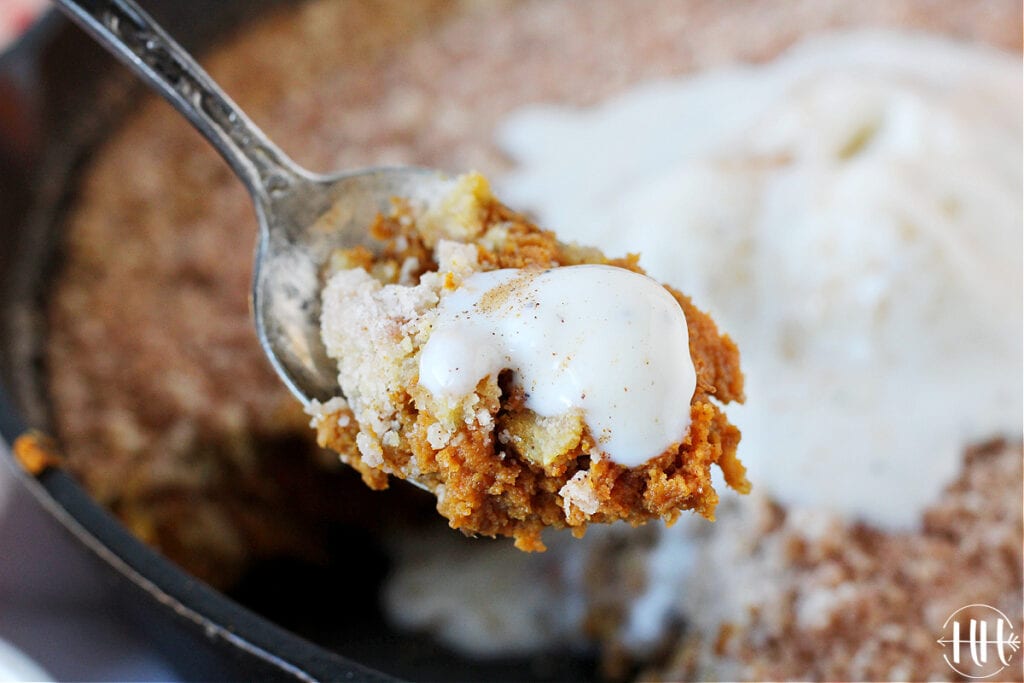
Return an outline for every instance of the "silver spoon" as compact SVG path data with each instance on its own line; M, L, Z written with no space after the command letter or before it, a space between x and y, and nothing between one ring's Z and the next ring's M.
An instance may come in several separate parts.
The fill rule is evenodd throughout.
M301 168L272 143L181 46L131 0L56 0L57 6L167 100L216 148L247 188L255 206L259 227L251 300L257 335L266 354L284 383L304 404L340 395L336 367L327 356L320 337L320 269L335 248L372 244L366 230L378 212L386 210L392 197L427 199L442 192L448 180L436 171L410 167L374 168L323 176ZM330 211L331 220L317 224Z

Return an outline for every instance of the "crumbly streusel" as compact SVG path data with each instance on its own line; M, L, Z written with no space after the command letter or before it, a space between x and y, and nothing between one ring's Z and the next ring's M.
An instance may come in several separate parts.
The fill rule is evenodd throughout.
M363 247L336 253L324 295L323 334L328 353L339 362L341 384L350 400L331 409L315 403L312 410L319 443L340 452L342 460L356 468L370 487L385 488L389 475L418 479L438 494L438 511L463 533L512 536L522 550L543 550L542 528L567 526L582 535L587 524L625 520L635 525L659 517L673 522L682 510L692 509L711 519L718 499L710 477L711 464L719 465L729 485L742 492L750 490L743 467L735 457L740 432L728 422L719 405L744 399L737 347L686 296L667 288L684 311L689 331L689 353L697 374L697 388L690 404L678 408L690 412L690 427L669 450L634 468L598 456L597 439L578 411L545 418L526 408L523 389L514 385L508 372L482 379L474 391L453 404L435 397L418 382L418 361L431 331L438 300L475 272L505 268L544 269L583 264L606 264L642 273L635 256L609 260L595 249L566 244L495 200L479 173L460 177L438 207L419 212L401 201L390 216L380 217L370 232L387 243L379 258Z

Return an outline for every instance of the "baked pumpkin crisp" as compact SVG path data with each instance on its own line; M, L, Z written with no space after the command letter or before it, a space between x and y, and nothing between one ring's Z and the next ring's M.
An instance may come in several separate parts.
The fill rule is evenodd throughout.
M646 278L635 254L609 260L597 249L564 243L495 199L479 173L455 178L446 195L422 206L397 198L389 215L379 215L369 232L384 245L377 254L364 247L336 251L326 269L321 332L328 354L338 362L341 396L308 406L320 445L334 449L374 489L386 489L390 475L420 483L437 495L437 510L463 533L510 536L522 551L544 550L540 532L546 527L569 527L579 537L589 524L624 520L635 526L659 517L673 523L682 510L693 510L711 520L719 498L711 482L711 465L720 467L729 486L744 494L749 490L744 468L735 455L740 436L719 405L744 399L737 347L686 295Z

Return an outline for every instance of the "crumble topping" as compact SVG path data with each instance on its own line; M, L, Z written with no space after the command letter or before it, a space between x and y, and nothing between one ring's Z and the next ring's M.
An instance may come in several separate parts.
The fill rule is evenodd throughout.
M379 256L362 247L340 251L330 261L323 296L322 331L328 354L338 362L339 381L347 403L334 403L338 419L313 421L321 444L334 449L374 488L386 487L388 475L413 479L438 493L438 510L464 533L513 536L520 550L543 550L540 531L547 526L570 527L580 536L588 524L625 520L635 525L661 517L673 522L682 509L693 509L711 519L718 499L710 480L710 465L719 464L729 485L744 492L750 487L734 452L740 436L712 399L723 402L742 400L742 380L735 345L684 296L645 277L634 256L610 261L596 250L563 243L495 200L481 174L458 177L449 193L423 208L398 199L390 216L380 216L370 232L386 244ZM515 317L527 303L537 307L583 345L566 352L548 338L527 340L528 353L550 352L555 359L532 375L518 371L513 346L497 352L492 368L475 354L499 336L527 337L531 328L470 330L446 327L449 317L465 323L473 306L483 314ZM600 391L585 384L562 408L537 403L545 382L560 374L591 375L625 384L611 406L625 415L628 427L616 431L592 416ZM433 336L456 329L444 369L472 373L458 378L470 389L440 391L423 377ZM650 454L608 457L611 439L631 430L671 435ZM587 296L607 315L598 331L619 337L595 339L574 315ZM596 294L575 283L550 300L540 292L547 283L568 275L604 277ZM638 321L610 304L617 298L628 300L639 291L645 296ZM467 304L460 299L483 277L502 281L480 291L478 301ZM597 362L586 347L616 350L607 362ZM630 367L646 372L641 386L629 386ZM532 301L519 301L520 279Z
M572 507L576 508L585 515L593 515L601 505L587 471L579 471L563 486L559 493L563 498L563 504L566 518L570 519L572 515Z

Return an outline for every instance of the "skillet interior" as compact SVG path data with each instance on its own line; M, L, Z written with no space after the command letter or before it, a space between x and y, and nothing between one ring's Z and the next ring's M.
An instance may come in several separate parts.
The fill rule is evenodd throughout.
M264 566L241 585L237 595L244 602L320 642L331 645L362 660L377 663L389 670L420 678L429 676L428 670L420 667L430 662L444 661L437 670L450 676L454 673L444 664L454 662L421 641L396 637L381 626L378 615L372 611L373 598L354 602L346 590L334 587L325 593L321 592L325 583L334 586L345 583L342 575L329 571L309 573L304 567L274 565ZM356 554L361 558L360 570L350 576L354 581L371 583L378 579L385 565L381 552L357 530L338 534L334 542L336 559L343 563L345 554ZM308 602L309 594L324 599L316 604L326 608L314 612L292 610L294 602ZM31 352L33 346L11 347L12 366L26 368L31 357L26 355L18 356L19 348ZM52 220L36 220L37 229L24 229L19 235L36 236L57 222ZM486 669L469 668L460 669L468 678L497 677L495 673L485 674ZM29 390L17 393L20 400L25 398L23 410L32 411L33 390L28 382ZM37 260L27 259L33 265L25 275L35 277L42 271L37 266L48 259L41 257ZM280 598L261 588L274 584L289 587L279 592ZM58 181L53 197L65 196L66 186ZM496 671L524 672L519 678L525 677L528 670L497 667ZM29 329L30 316L23 315L20 324L23 329ZM52 243L44 240L41 253L49 255ZM46 403L37 401L39 410L32 414L44 414ZM29 293L42 292L40 282ZM42 416L37 423L33 417L33 424L47 424ZM18 283L29 282L29 277L16 279ZM55 206L53 202L42 202L45 207ZM34 183L32 187L44 187L41 183ZM368 591L360 594L366 598Z

